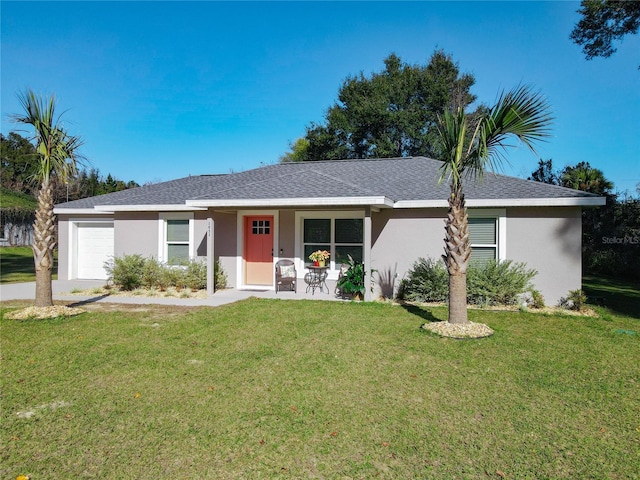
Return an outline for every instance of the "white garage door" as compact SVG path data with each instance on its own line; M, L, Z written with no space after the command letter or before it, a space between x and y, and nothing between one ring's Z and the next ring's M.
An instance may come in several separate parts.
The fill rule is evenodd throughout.
M104 268L104 263L110 259L114 254L114 231L112 223L83 223L78 224L77 235L77 278L82 279L107 279L107 273Z

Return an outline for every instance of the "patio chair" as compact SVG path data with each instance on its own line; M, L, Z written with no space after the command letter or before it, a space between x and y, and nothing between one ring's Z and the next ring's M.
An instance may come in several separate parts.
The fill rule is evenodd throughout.
M294 262L292 260L284 259L278 261L275 266L275 289L276 293L284 287L288 287L288 289L297 293L297 273Z

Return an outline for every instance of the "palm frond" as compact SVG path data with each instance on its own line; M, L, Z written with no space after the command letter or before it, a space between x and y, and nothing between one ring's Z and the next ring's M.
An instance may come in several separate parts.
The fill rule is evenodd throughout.
M443 164L440 169L441 174L438 180L440 184L445 178L450 178L454 185L458 185L464 172L463 166L465 155L464 150L467 124L466 121L466 116L462 108L458 108L455 113L448 111L444 112L443 117L439 118L438 130Z
M551 136L550 126L553 119L547 101L541 94L533 92L529 86L521 85L506 93L501 93L495 106L491 108L488 115L481 120L477 148L477 154L470 157L470 161L476 165L469 165L474 168L480 168L488 166L493 172L499 169L506 158L505 153L509 145L507 141L509 137L514 137L536 154L534 143L544 141ZM485 164L479 166L479 161Z
M78 165L83 162L83 157L78 153L78 149L83 143L80 137L68 135L61 122L61 115L56 116L55 109L56 104L55 97L51 96L46 100L38 96L30 89L18 95L19 100L24 110L24 114L18 114L11 116L15 122L32 126L34 131L32 139L35 145L38 156L36 175L39 181L48 183L51 176L56 175L64 181L77 173Z

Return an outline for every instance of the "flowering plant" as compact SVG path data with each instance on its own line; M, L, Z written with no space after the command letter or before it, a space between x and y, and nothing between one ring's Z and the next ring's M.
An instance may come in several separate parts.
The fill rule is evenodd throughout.
M320 261L324 260L325 261L329 259L330 255L330 253L326 250L317 250L310 254L309 257L312 261Z

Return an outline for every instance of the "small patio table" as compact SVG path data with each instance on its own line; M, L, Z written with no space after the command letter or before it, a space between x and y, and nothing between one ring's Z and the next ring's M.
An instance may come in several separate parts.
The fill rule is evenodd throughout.
M322 293L326 287L326 290L329 294L329 289L326 283L326 279L328 275L327 271L329 267L327 266L320 266L310 265L305 268L309 269L309 272L305 274L304 280L307 285L306 293L311 289L312 294L315 294L315 290L319 289Z

